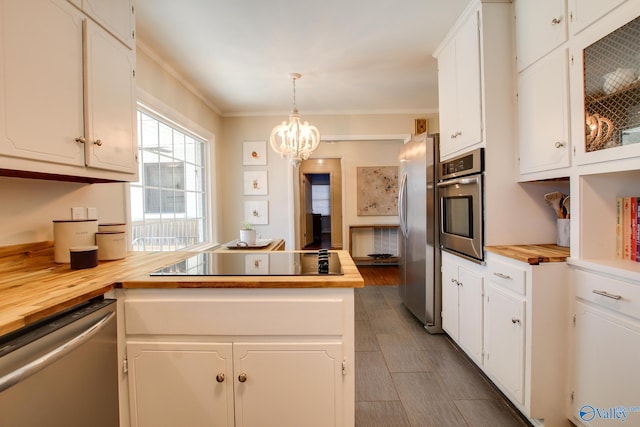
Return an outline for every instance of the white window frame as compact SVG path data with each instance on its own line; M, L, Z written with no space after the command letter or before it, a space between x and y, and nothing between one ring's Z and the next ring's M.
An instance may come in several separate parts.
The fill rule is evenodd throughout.
M204 155L205 169L205 180L207 184L205 189L206 205L206 234L204 242L181 250L200 250L209 249L217 245L217 202L214 198L216 184L214 166L215 168L215 135L185 116L168 106L151 95L138 88L138 96L137 109L146 113L157 117L186 133L205 141L205 151ZM128 224L132 223L130 201L131 195L130 184L126 185L126 215Z

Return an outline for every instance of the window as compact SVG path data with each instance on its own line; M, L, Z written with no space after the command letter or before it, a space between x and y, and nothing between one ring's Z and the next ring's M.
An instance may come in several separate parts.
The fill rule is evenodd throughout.
M206 170L205 165L206 141L193 133L152 112L141 107L138 111L139 181L130 185L132 244L133 250L150 251L165 251L181 249L206 242L207 235L206 224Z

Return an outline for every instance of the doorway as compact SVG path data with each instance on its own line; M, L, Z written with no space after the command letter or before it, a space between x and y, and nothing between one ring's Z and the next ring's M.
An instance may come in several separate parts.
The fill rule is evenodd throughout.
M302 162L299 169L300 189L300 203L298 212L300 213L299 240L300 247L304 249L316 249L320 248L335 249L342 249L342 196L341 159L310 159Z

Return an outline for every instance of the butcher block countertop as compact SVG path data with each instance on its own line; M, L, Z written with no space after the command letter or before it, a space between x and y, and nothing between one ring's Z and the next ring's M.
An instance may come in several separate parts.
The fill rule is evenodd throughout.
M514 245L492 246L486 246L484 250L533 265L538 265L543 262L565 262L570 255L570 249L567 247L562 247L555 244L540 244L536 245Z
M347 251L338 251L344 275L340 276L260 276L192 277L150 277L150 272L192 256L194 252L131 252L125 259L100 263L96 268L71 270L69 264L56 264L53 260L53 242L40 242L29 244L0 247L0 336L8 333L107 292L117 287L128 288L296 288L363 287L363 280Z

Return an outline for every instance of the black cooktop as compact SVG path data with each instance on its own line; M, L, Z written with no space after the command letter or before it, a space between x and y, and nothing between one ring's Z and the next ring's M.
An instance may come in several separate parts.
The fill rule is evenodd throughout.
M325 255L317 252L275 252L257 252L245 253L235 252L231 253L223 252L202 252L176 263L150 273L151 276L290 276L313 275L343 275L340 261L337 253L329 252ZM328 269L324 260L328 259Z

